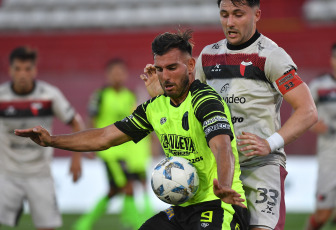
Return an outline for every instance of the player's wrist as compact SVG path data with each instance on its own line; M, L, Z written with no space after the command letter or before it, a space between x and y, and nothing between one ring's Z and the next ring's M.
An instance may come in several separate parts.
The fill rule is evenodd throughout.
M273 152L278 149L284 147L284 140L283 138L279 133L275 132L275 133L271 135L271 136L266 139L266 140L268 143L270 147L271 151L272 152Z

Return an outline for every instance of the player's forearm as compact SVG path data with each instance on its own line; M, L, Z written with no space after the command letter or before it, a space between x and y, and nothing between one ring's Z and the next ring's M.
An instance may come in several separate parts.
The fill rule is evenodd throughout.
M220 154L219 152L216 162L217 160L217 166L218 180L220 185L223 186L231 188L233 179L234 171L235 160L232 153L231 149L225 149L227 150L222 150ZM228 147L231 148L231 147L232 146Z
M49 146L66 150L73 151L81 152L96 151L100 151L106 149L110 147L103 137L104 135L104 129L89 129L87 130L86 130L70 134L63 135L59 135L51 136L51 140L49 144Z
M213 153L215 157L217 164L217 171L219 184L224 187L226 187L231 188L233 179L234 173L235 160L233 155L232 150L231 144L229 136L223 135L219 135L222 136L226 136L224 140L218 141L214 143L210 143L210 146Z
M317 116L316 107L313 105L309 106L307 106L299 108L297 108L287 121L284 124L280 130L278 130L278 133L283 137L285 145L286 145L293 142L305 132L313 125L317 122Z

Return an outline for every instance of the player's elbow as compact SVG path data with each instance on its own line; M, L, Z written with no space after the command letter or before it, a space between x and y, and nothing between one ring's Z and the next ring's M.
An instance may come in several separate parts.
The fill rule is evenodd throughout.
M313 126L313 125L317 123L318 119L318 115L317 110L315 105L312 105L308 107L305 113L306 117L306 123L308 127L309 128Z

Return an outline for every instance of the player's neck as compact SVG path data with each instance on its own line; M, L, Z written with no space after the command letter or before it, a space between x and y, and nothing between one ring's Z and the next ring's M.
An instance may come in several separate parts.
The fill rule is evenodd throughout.
M23 96L23 95L27 95L34 91L35 87L35 81L33 81L32 84L26 85L24 86L26 87L20 87L19 85L15 84L12 82L11 86L12 90L15 94Z

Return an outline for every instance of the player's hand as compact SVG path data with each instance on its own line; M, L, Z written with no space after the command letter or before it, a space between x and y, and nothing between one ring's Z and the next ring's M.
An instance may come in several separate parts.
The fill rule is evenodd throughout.
M75 152L73 154L72 152L72 157L70 169L70 173L72 174L73 182L77 182L79 178L80 178L82 173L81 162L81 153Z
M254 156L252 155L264 156L268 155L271 151L269 144L266 139L261 138L258 136L254 134L247 132L242 132L242 135L237 136L238 142L238 147L240 146L239 150L242 152L248 151L249 152L244 155L247 156Z
M234 190L230 188L221 186L216 178L213 181L213 186L214 194L218 197L224 202L230 204L237 205L244 208L247 208L242 202L246 201L240 197L242 196Z
M160 95L164 93L159 81L158 76L156 73L156 71L155 67L151 64L147 64L145 68L144 69L144 74L141 74L140 77L145 83L146 88L150 96L153 97Z
M15 135L23 137L27 137L39 145L45 147L50 146L51 140L51 136L48 131L41 126L36 126L36 127L28 129L15 129L14 132Z

